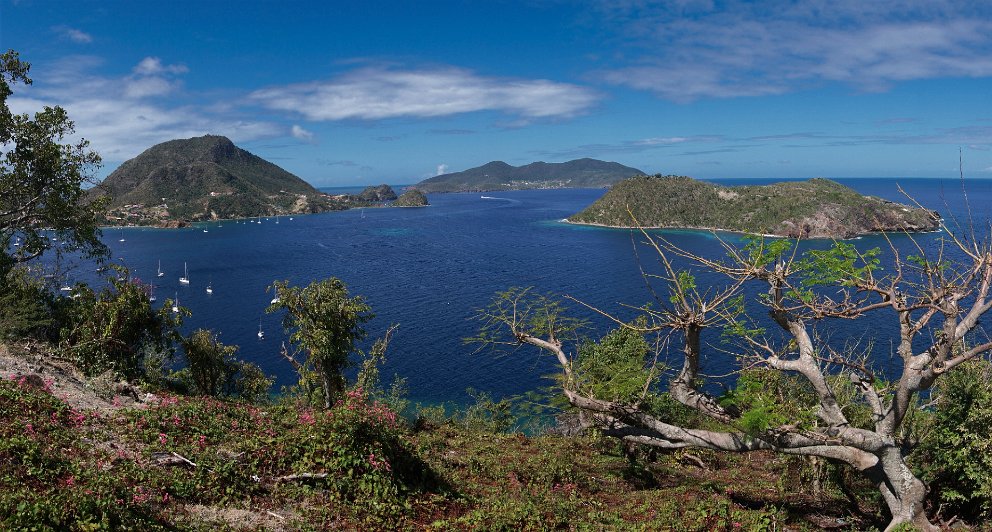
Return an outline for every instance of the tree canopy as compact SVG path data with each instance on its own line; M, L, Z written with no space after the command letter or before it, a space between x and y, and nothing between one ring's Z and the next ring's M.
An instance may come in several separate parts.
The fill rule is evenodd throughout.
M80 251L89 256L106 255L106 248L99 240L98 214L103 207L103 202L86 202L84 186L92 181L93 173L102 160L90 148L86 139L74 140L74 124L63 108L47 106L32 115L11 113L7 103L15 84L31 85L29 64L20 60L18 52L11 50L0 56L0 139L2 154L0 161L0 271L5 273L12 265L34 259L56 245L62 250Z

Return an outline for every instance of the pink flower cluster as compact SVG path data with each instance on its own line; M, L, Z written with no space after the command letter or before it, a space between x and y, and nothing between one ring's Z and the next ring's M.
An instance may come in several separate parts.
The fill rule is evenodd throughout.
M196 443L200 451L203 451L206 447L206 436L204 435L200 435Z
M380 470L391 471L391 466L386 458L377 459L374 453L370 453L368 460L369 464L376 470Z
M315 425L316 421L314 416L312 410L308 409L299 414L299 423L307 425Z

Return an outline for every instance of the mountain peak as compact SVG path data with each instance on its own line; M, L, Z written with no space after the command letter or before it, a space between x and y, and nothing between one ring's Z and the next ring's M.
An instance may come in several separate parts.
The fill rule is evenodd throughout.
M147 210L154 208L161 218L204 219L251 216L301 211L312 207L311 200L319 197L320 193L305 181L272 163L236 146L229 138L218 135L206 135L198 137L171 140L150 147L136 157L125 162L105 179L91 194L105 194L111 196L111 206L140 205Z

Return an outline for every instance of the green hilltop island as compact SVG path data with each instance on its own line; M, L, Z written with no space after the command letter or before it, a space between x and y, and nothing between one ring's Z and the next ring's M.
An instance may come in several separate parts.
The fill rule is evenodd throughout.
M478 167L459 172L444 174L427 179L414 186L425 193L458 192L477 192L530 189L581 188L605 188L631 176L644 175L642 171L617 163L585 158L561 163L536 162L516 167L501 161L493 161Z
M88 192L92 200L107 195L110 203L106 223L113 225L154 225L168 227L184 226L189 222L236 218L314 213L377 205L397 197L387 184L368 188L358 195L329 195L321 192L297 176L264 159L236 146L226 136L206 135L201 137L172 140L152 146L136 157L125 162L98 185Z
M396 200L392 202L392 207L422 207L429 206L429 202L425 194L421 191L415 188L411 188L399 196Z
M862 195L848 187L824 178L770 184L727 187L682 176L655 176L636 176L616 184L595 203L565 220L570 223L616 227L708 229L794 238L824 238L843 239L876 232L931 231L939 228L940 218L935 211L904 205L875 197Z

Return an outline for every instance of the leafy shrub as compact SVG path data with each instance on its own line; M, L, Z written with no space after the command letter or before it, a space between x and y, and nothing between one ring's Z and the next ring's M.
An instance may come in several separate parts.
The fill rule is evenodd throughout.
M52 318L52 297L41 281L32 277L25 268L12 268L5 275L0 273L0 340L9 340L27 337L42 338L54 322Z
M175 375L184 381L199 395L238 397L250 401L256 401L266 397L273 380L268 378L257 365L236 359L238 346L223 345L211 331L198 329L180 341L188 366Z
M943 376L936 388L937 396L930 427L925 433L913 458L922 470L922 478L929 483L934 497L949 510L964 518L987 518L992 516L992 363L986 360L974 360L963 364L960 368Z
M145 288L139 281L128 279L126 269L117 268L121 278L111 278L109 286L98 293L85 286L78 286L74 289L73 298L64 310L66 317L66 324L61 333L60 349L66 357L71 359L88 375L95 375L109 370L124 378L131 379L140 377L143 372L145 347L150 345L160 349L171 349L171 342L178 337L177 329L181 321L181 314L172 314L167 305L157 310L153 309Z
M814 418L816 402L812 390L806 382L794 376L768 369L751 369L741 373L735 387L722 397L720 401L722 406L739 410L742 414L736 422L740 430L748 434L757 435L771 428L788 423L811 424Z

